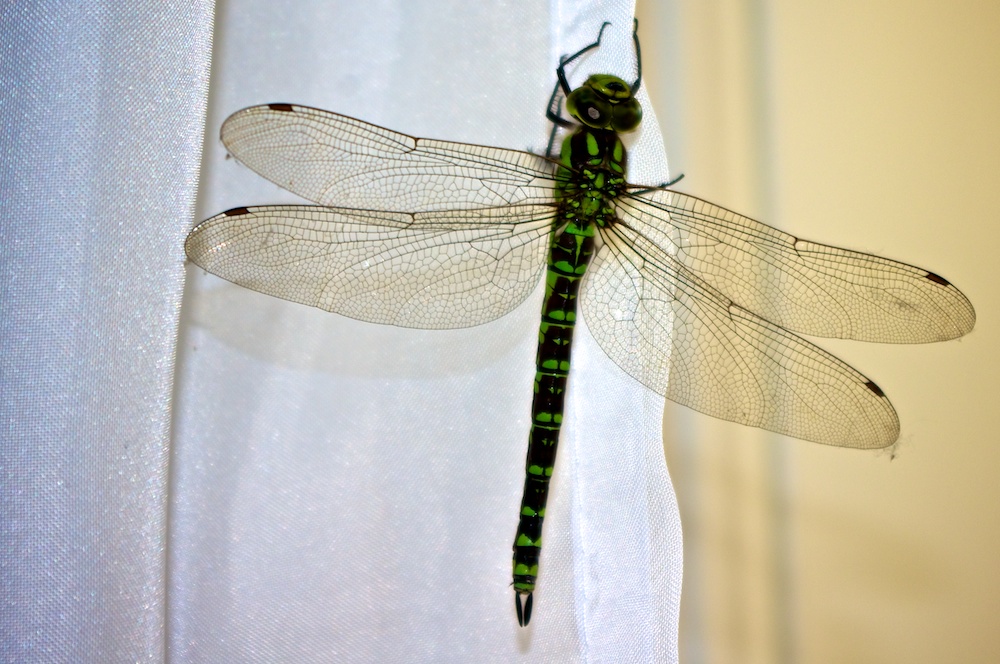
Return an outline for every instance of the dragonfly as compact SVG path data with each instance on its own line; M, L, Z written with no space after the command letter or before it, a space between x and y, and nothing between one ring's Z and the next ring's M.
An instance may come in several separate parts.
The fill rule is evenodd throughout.
M640 383L672 400L712 416L814 442L849 448L872 449L893 445L899 434L899 418L883 391L870 379L799 335L891 343L925 343L958 338L973 329L976 312L959 289L933 272L889 259L807 241L665 185L644 186L627 183L627 153L621 136L639 127L643 112L635 96L642 82L637 23L633 30L637 76L631 83L611 74L595 74L573 89L565 68L600 45L606 22L594 43L560 60L546 117L554 124L546 154L414 137L333 112L287 103L254 106L234 113L222 124L221 139L231 155L258 174L317 205L269 205L233 208L197 224L186 240L187 257L206 271L252 290L368 322L420 329L460 329L493 321L520 305L544 281L523 495L513 549L513 585L518 623L530 623L542 541L542 527L563 415L577 312L607 356ZM557 155L552 148L558 131L568 132Z

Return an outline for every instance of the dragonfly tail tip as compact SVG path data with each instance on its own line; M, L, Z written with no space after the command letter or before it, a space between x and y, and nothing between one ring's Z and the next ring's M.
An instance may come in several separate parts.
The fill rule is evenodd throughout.
M530 621L533 601L533 594L529 592L526 597L523 608L522 607L521 599L522 593L518 592L515 592L515 604L518 622L521 627L527 626Z

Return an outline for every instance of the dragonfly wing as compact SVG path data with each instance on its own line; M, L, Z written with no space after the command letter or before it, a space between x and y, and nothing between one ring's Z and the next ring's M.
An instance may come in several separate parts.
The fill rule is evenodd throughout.
M547 243L555 212L553 206L531 205L415 214L304 206L239 207L208 219L192 230L185 247L190 260L213 274L253 290L365 321L426 329L466 328L496 319L519 305L537 286L546 257Z
M620 224L602 230L603 245L586 277L583 293L583 311L588 326L603 349L620 367L650 388L679 403L712 416L821 443L854 448L881 448L894 443L900 429L895 411L880 389L863 375L811 343L735 304L645 237Z
M221 139L232 155L260 175L290 191L322 205L379 210L425 211L547 202L553 200L552 163L538 156L520 151L428 139L419 139L329 111L289 104L270 104L243 109L230 116L221 127Z
M920 268L868 254L805 241L756 221L693 197L660 188L621 197L618 210L625 224L674 255L677 261L739 306L785 328L809 335L893 343L918 343L947 340L964 335L975 325L975 312L966 297L945 279Z

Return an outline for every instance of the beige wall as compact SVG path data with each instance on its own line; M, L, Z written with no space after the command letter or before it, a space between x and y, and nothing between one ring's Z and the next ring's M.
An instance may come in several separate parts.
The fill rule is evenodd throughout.
M963 289L978 311L977 328L962 341L920 346L889 346L817 340L876 381L891 396L903 424L895 456L821 447L726 424L669 404L665 420L667 460L678 491L685 531L685 590L682 602L682 662L999 662L1000 656L1000 370L997 319L1000 255L1000 2L762 0L754 4L716 0L639 0L645 79L666 136L672 169L687 176L678 188L770 223L801 237L892 257L936 271Z

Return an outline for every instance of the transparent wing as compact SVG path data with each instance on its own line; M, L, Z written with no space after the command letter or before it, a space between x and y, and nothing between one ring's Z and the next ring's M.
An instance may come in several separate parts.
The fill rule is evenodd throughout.
M194 229L185 243L189 259L213 274L253 290L366 321L407 327L442 329L473 326L498 318L520 304L539 283L556 208L549 205L525 205L508 207L412 214L309 206L265 206L234 209L208 219Z
M975 324L975 312L966 297L946 280L926 270L872 255L809 242L699 199L663 189L654 189L620 197L618 212L624 223L671 255L705 283L724 294L733 303L787 329L808 335L892 343L922 343L956 338L969 332Z
M582 296L585 321L602 348L621 368L652 389L677 402L716 417L825 444L859 448L880 448L891 444L898 437L899 425L894 409L878 387L854 369L805 340L735 304L650 240L624 223L601 230L603 244L587 274Z
M289 104L270 104L243 109L230 116L222 125L221 138L231 155L260 175L290 191L322 205L409 212L552 202L552 163L540 157L520 151L428 139L420 139L328 111Z

